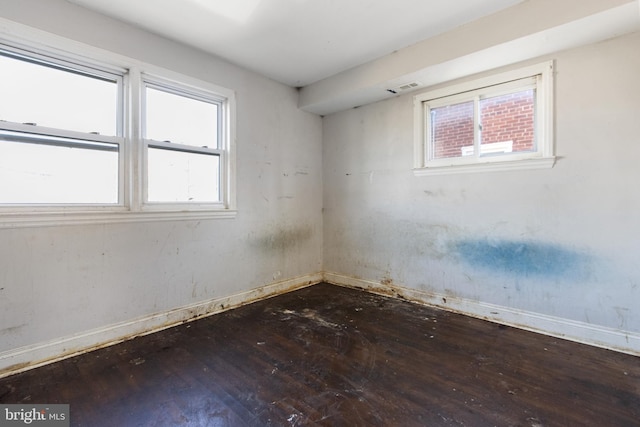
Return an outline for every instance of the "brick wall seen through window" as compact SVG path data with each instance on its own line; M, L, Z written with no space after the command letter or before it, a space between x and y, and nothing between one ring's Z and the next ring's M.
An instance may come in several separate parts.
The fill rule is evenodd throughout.
M481 144L487 144L512 141L512 152L535 150L534 141L534 124L535 89L486 98L480 100ZM474 101L469 101L431 109L432 138L434 151L434 158L462 157L462 147L473 146L474 136Z

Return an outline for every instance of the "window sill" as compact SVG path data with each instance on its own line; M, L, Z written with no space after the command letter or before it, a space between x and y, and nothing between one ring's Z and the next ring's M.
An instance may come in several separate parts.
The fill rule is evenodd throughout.
M163 221L197 220L212 219L231 219L236 217L237 210L214 210L174 211L148 211L142 212L120 211L77 211L55 212L44 212L0 213L0 229L16 228L61 226L124 223L129 223Z
M536 169L548 169L553 167L557 157L541 157L539 158L533 158L516 160L494 161L490 162L446 165L440 166L429 166L421 168L417 168L413 170L415 176L446 175L485 172L506 171Z

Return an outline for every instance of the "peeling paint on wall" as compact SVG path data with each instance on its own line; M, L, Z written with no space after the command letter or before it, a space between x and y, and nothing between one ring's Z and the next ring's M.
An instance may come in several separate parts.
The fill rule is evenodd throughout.
M492 241L488 239L470 239L460 241L455 244L455 250L462 260L472 266L525 277L534 276L552 278L583 278L587 276L592 262L591 257L585 253L566 248L559 245L529 241L507 240Z

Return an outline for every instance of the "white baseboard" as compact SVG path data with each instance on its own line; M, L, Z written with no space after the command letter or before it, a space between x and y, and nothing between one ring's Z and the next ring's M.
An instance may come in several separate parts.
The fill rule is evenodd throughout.
M556 317L452 296L427 292L395 285L388 285L378 282L360 279L334 273L325 272L324 281L337 285L365 290L374 293L403 299L474 317L547 335L629 354L640 356L640 334Z
M136 337L159 331L185 322L201 318L218 313L253 302L271 297L321 282L323 277L321 273L316 273L269 284L258 288L223 297L212 299L181 307L165 312L153 314L128 321L45 342L19 348L0 353L0 378L100 348L104 347Z
M640 356L640 334L565 319L461 298L351 277L334 273L325 272L296 277L232 295L213 299L146 316L42 343L26 346L0 353L0 378L130 339L162 330L185 322L194 320L325 281L329 283L402 299L547 335L630 354Z

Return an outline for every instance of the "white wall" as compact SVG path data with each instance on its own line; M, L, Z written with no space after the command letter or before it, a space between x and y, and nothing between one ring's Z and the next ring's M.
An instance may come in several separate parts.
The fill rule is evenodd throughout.
M208 300L237 294L250 289L286 280L295 285L298 278L322 271L322 221L321 118L297 109L297 91L205 54L97 15L61 0L0 0L1 17L236 90L237 110L237 197L238 213L236 219L224 219L9 229L0 229L0 356L10 354L25 346L35 346L139 318ZM67 351L69 346L56 346L52 351ZM98 334L82 344L101 339ZM28 355L19 360L30 361Z
M640 338L640 314L636 308L640 297L640 193L636 185L640 180L640 55L640 32L540 59L556 59L556 153L559 158L554 169L421 177L412 176L413 101L410 94L324 117L323 127L324 213L324 267L339 283L396 285L414 290L428 300L436 295L443 306L448 297L462 307L487 305L536 316L618 332ZM630 346L640 351L639 341Z

